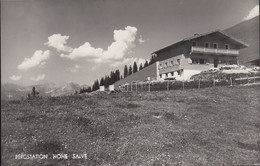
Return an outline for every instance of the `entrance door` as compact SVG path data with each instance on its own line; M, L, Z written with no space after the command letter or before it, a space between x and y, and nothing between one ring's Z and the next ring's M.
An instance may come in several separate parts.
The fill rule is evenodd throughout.
M214 59L214 67L217 67L219 62L219 60L218 59Z

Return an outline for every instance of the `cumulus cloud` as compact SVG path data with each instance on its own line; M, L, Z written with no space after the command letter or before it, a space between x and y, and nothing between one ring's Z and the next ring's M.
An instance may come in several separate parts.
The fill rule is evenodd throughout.
M57 51L71 52L72 50L72 48L68 46L66 46L67 42L67 41L69 38L69 36L63 36L60 34L53 34L53 35L48 37L48 42L44 43L46 45L50 47L52 47L56 49L57 49Z
M142 35L140 35L138 41L140 44L144 43L145 41L142 37Z
M134 46L135 48L135 44L134 44L137 32L137 28L135 27L128 26L123 30L114 30L114 42L112 42L110 46L108 46L107 50L101 49L103 48L96 48L92 46L89 42L84 43L84 44L77 48L75 48L68 54L61 54L60 56L62 57L71 59L86 58L96 63L110 62L110 61L122 59Z
M76 65L72 68L70 68L70 71L73 73L79 72L79 70L80 66L78 65Z
M21 79L23 77L20 75L12 75L14 76L10 76L9 78L14 81L17 81Z
M40 68L44 68L46 64L45 60L44 62L41 62L39 66Z
M119 67L125 65L129 65L129 64L133 65L135 61L137 64L139 68L139 66L142 62L143 66L145 62L145 59L141 58L136 58L130 57L132 58L125 58L121 61L116 61L109 66L114 67Z
M47 60L48 59L50 55L50 51L48 50L44 52L42 50L39 50L35 51L35 52L31 58L25 58L23 62L19 65L18 64L18 69L22 70L26 70L31 68L34 67L41 65L41 66L45 64L45 60Z
M124 29L126 30L115 30L114 33L114 38L115 42L112 43L104 53L103 58L106 59L121 59L126 55L127 51L128 51L135 46L134 43L137 32L137 28L135 27L128 26Z
M87 42L85 43L79 47L78 48L74 48L71 53L67 55L63 54L59 55L62 57L68 58L70 59L87 58L95 58L93 59L99 58L102 54L103 56L103 49L101 48L96 48L92 47L90 43Z
M33 81L37 82L43 80L45 78L45 74L41 74L41 75L36 76L38 77L31 77L30 79Z
M251 9L249 13L244 19L244 20L248 20L255 17L259 15L259 5L257 5L252 9Z
M95 65L91 67L91 69L92 71L97 70L100 66L100 64L96 65Z

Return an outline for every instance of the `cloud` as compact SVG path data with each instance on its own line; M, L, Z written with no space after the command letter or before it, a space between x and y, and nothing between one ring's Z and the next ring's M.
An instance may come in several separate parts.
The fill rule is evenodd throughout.
M103 58L106 59L121 59L126 55L127 51L128 51L136 45L134 45L135 37L137 32L137 28L135 27L128 26L124 28L126 29L124 30L115 30L114 33L114 38L115 42L112 43L104 53Z
M86 58L99 58L102 54L103 56L103 49L99 48L96 48L92 47L90 43L87 42L85 43L81 46L77 48L74 48L71 53L67 55L62 54L59 56L71 59Z
M141 58L136 58L130 57L132 58L125 58L121 61L116 61L109 66L114 67L119 67L125 65L133 65L135 61L137 63L138 67L139 67L142 62L143 66L145 62L145 59Z
M99 63L110 62L114 60L119 60L123 58L134 46L135 48L135 44L134 44L137 32L137 28L135 27L128 26L123 30L114 30L114 42L112 42L110 46L108 46L107 50L105 50L101 48L96 48L92 46L89 42L85 42L84 44L77 48L75 48L68 54L62 54L59 56L66 58L72 59L85 58L90 61L92 61L96 63Z
M19 65L18 64L18 69L22 70L26 70L37 66L40 65L44 65L45 63L44 61L48 59L50 55L50 51L48 50L44 52L42 50L39 50L35 51L35 52L31 58L25 58L23 62Z
M79 70L77 70L81 67L79 65L75 65L74 68L70 68L70 71L73 73L79 72Z
M146 40L142 39L142 35L140 35L138 41L140 44L144 43L145 41Z
M12 75L14 76L10 76L9 78L14 81L17 81L21 79L23 77L20 75L16 76L18 75Z
M45 78L45 74L41 74L41 75L36 76L38 77L31 77L30 79L33 81L37 82L43 80Z
M252 9L251 9L249 13L244 19L244 20L248 20L255 17L259 15L259 5L257 5Z
M59 51L70 52L72 51L72 48L68 46L66 46L67 42L67 41L69 38L69 36L63 36L60 34L53 34L53 35L48 37L48 42L44 43L44 45L48 45L47 46L55 48L59 53Z
M91 67L91 69L92 71L97 70L100 66L100 64L98 64Z
M45 60L44 62L41 62L39 66L40 68L44 68L46 64Z

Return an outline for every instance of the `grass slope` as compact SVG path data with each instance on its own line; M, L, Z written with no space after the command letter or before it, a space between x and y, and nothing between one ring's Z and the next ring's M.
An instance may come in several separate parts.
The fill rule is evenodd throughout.
M148 78L147 77L153 78L156 77L156 63L155 63L153 64L152 64L135 73L134 73L131 75L118 81L115 84L114 82L115 87L117 87L127 82L129 83L133 81L144 81Z
M260 85L253 86L241 86L209 88L197 90L183 90L142 93L117 93L108 94L102 93L92 96L53 97L21 102L17 101L1 102L2 124L1 149L3 166L21 165L32 166L36 165L53 166L76 165L167 165L231 165L260 163L259 118ZM40 154L66 153L70 155L74 153L88 153L88 159L68 160L49 159L45 160L15 160L14 156L21 153L32 154Z

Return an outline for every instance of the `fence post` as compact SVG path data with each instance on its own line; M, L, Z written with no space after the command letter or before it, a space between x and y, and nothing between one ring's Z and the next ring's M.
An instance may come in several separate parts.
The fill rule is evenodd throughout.
M169 91L169 79L167 82L167 91Z
M230 86L232 86L232 77L230 77Z
M183 89L184 91L184 81L182 81Z
M148 92L150 92L150 81L148 84Z
M199 78L198 89L200 89L200 80Z

